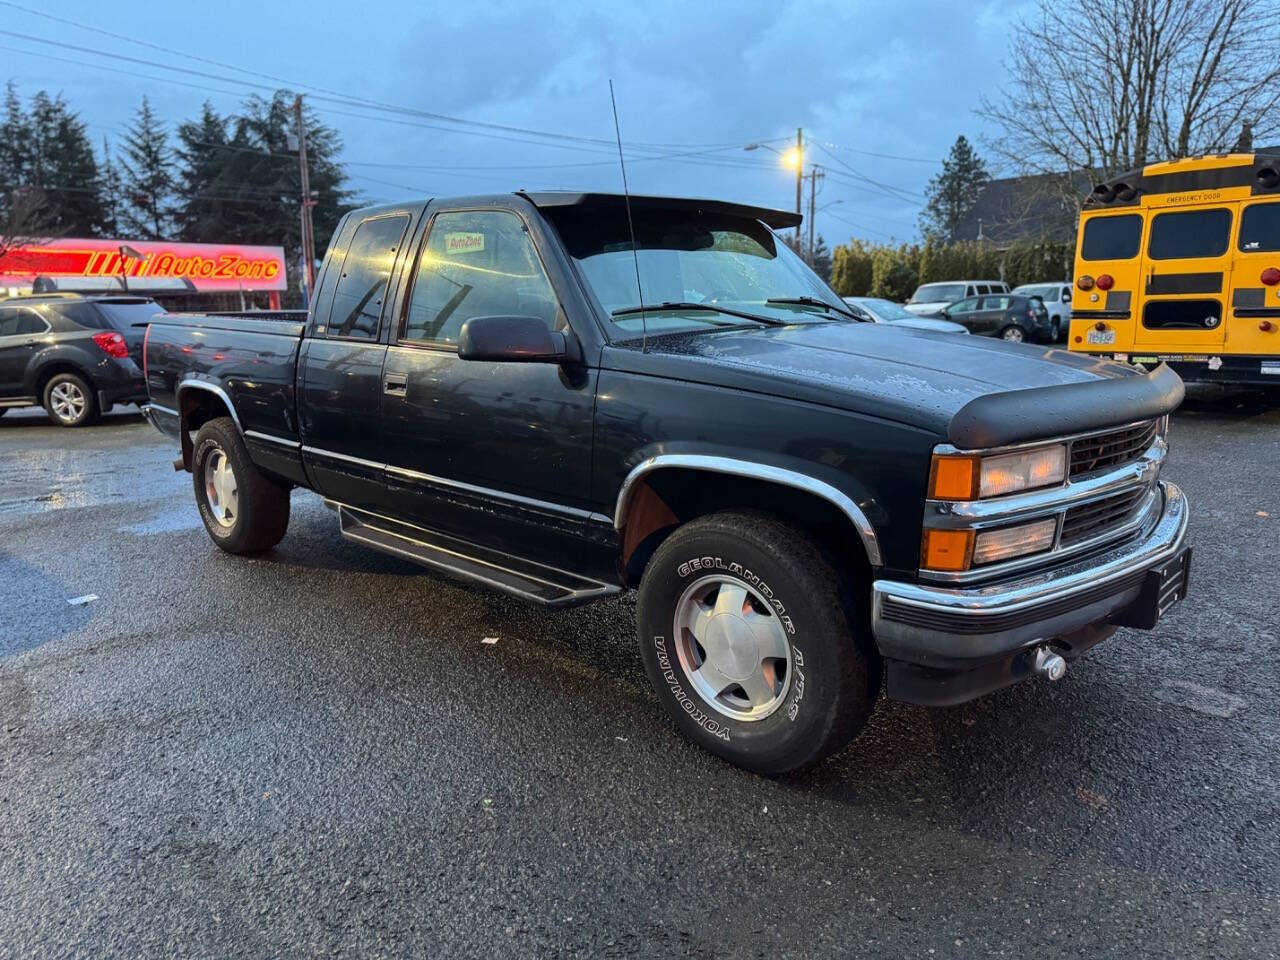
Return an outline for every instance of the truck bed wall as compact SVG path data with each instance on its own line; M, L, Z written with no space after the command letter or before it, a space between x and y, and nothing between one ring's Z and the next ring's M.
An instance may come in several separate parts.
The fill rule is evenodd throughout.
M151 402L176 411L180 409L179 391L192 388L192 382L219 388L230 398L243 432L261 434L288 442L300 441L296 416L296 365L304 323L290 321L253 319L242 317L165 314L151 324L146 346L147 384Z

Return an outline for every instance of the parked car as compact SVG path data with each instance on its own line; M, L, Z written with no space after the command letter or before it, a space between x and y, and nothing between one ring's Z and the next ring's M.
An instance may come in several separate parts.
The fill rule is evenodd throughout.
M940 315L942 310L950 304L966 298L986 294L1009 293L1008 285L999 280L969 280L967 281L941 282L925 284L918 287L905 306L908 311L922 316Z
M908 311L900 305L886 299L867 297L844 297L844 302L854 311L872 322L950 333L969 334L968 329L960 324L940 319L919 316Z
M1053 341L1065 340L1069 329L1072 304L1072 287L1070 283L1059 282L1026 284L1014 288L1011 292L1017 295L1039 297L1047 309L1051 324L1051 337Z
M0 301L0 414L14 407L42 405L56 424L71 427L85 425L117 404L142 404L147 398L142 366L142 349L146 322L163 310L156 302L145 298L121 296L86 297L63 295L18 297Z
M998 337L1006 341L1021 342L1026 341L1053 342L1053 331L1047 310L1039 298L1001 294L966 298L944 309L941 315L945 318L964 325L971 333L984 336Z
M1187 589L1186 501L1176 485L1161 480L1168 415L1182 399L1182 383L1171 371L1022 350L977 337L951 337L851 319L843 302L772 232L796 226L795 214L709 200L527 192L382 206L349 213L335 231L306 322L206 316L160 316L148 328L149 419L178 445L201 519L215 545L234 555L268 550L286 534L293 485L313 489L331 504L345 538L553 608L638 591L638 648L660 702L688 737L732 762L771 775L802 768L841 748L867 722L883 682L890 697L922 704L955 704L1033 675L1057 679L1070 661L1123 626L1150 628ZM228 582L198 585L191 601L233 623L246 616Z

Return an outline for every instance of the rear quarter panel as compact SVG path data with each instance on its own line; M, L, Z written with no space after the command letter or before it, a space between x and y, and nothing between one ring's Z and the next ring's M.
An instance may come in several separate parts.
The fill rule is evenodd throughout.
M296 366L302 327L296 323L226 318L160 318L150 325L146 348L148 393L153 403L175 410L180 409L180 394L187 389L201 389L203 385L221 388L231 400L242 431L261 433L288 441L298 441L295 395Z

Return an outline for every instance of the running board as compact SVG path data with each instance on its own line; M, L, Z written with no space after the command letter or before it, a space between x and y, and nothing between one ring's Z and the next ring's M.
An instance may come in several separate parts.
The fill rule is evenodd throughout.
M347 539L490 587L496 590L547 606L569 606L621 593L621 587L587 578L570 572L472 543L438 532L428 530L340 504L334 504L339 515L341 533Z

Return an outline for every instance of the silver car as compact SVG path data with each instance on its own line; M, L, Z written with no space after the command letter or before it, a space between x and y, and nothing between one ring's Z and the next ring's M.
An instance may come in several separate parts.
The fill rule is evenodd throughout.
M867 297L844 297L844 302L856 313L873 322L951 333L968 334L969 330L961 324L945 320L922 317L910 312L900 305L886 299Z

